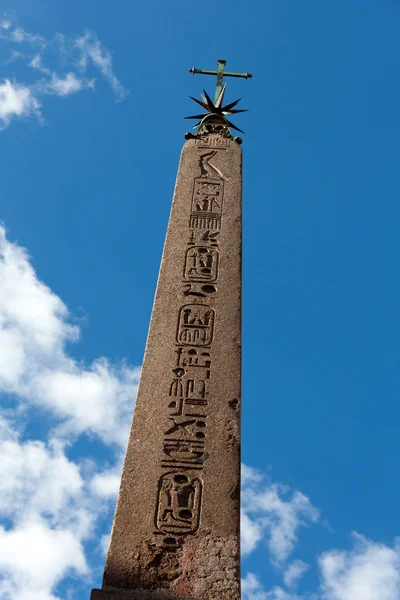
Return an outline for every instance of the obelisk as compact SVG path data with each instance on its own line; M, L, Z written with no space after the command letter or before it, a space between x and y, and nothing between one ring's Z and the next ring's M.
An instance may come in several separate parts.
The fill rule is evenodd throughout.
M197 115L201 120L196 134L187 134L180 162L151 320L140 382L101 590L93 590L91 600L240 600L239 537L240 464L241 330L241 232L242 156L239 138L233 138L231 128L236 128L225 116L237 112L232 105L222 106L225 88L222 84L223 61L218 61L218 72L204 72L218 75L215 102L206 94L199 103L207 110L206 115ZM230 74L234 76L250 76L246 74Z

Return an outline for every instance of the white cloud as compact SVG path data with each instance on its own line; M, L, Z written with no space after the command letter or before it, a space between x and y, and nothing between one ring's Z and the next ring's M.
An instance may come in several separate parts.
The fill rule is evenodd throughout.
M306 598L302 598L289 592L278 586L275 587L269 591L266 591L259 579L254 573L249 572L241 582L242 600L306 600ZM308 595L307 600L316 600L318 599Z
M55 445L48 447L41 441L29 441L22 443L15 439L4 439L0 441L0 471L2 475L2 492L0 496L0 514L7 517L22 516L27 517L30 513L57 516L70 500L80 495L83 487L83 481L78 467L67 459L61 448Z
M91 534L95 511L79 467L67 458L61 445L55 441L49 444L39 441L21 441L11 423L2 419L0 423L0 471L2 475L0 502L0 517L12 522L12 527L0 527L0 597L5 600L36 598L42 600L53 600L52 590L61 578L71 571L83 576L88 572L83 543Z
M53 38L48 40L37 34L29 33L15 23L15 19L5 18L0 23L0 39L10 46L10 57L8 62L18 60L23 61L34 70L41 74L42 78L32 83L12 83L9 78L0 83L0 129L8 126L13 117L28 117L33 115L40 119L41 115L39 98L44 95L67 96L89 89L94 89L94 77L85 74L91 69L98 71L111 87L118 101L123 100L127 92L115 74L113 68L111 55L93 32L87 31L81 36L68 37L56 32ZM60 66L54 70L45 65L48 59Z
M306 597L300 596L291 593L285 590L279 586L277 586L267 593L266 600L306 600ZM307 596L307 600L314 600L313 596ZM314 599L317 600L317 598Z
M121 468L117 468L112 470L101 473L96 474L91 481L91 488L94 494L100 497L113 499L117 497L119 489L121 476Z
M241 483L242 487L248 487L253 486L257 484L261 484L263 482L264 476L260 471L243 463L241 465Z
M365 536L354 533L354 550L348 551L332 550L324 553L319 560L319 564L322 576L321 594L322 600L398 600L400 596L400 549L397 543L393 548L368 540Z
M99 358L87 367L71 358L66 351L66 344L79 338L79 328L69 322L68 310L62 301L38 279L25 250L19 246L8 241L4 228L0 226L0 279L2 283L2 293L0 297L0 391L14 394L26 403L40 405L59 419L58 435L80 434L85 432L99 436L106 444L114 443L125 446L140 370L124 364L112 365L104 358Z
M249 572L241 581L242 600L267 600L267 594L264 590L262 585L257 576L253 573Z
M0 28L6 30L10 29L12 22L11 24L11 20L7 19L5 19L0 22Z
M106 556L108 551L110 540L110 534L107 535L105 534L101 536L100 541L100 549L103 556Z
M261 538L261 533L266 536L271 557L274 563L280 564L288 559L298 539L297 533L299 528L315 523L319 520L319 511L313 506L308 498L297 490L291 494L289 488L278 483L272 483L267 479L263 479L259 472L245 467L242 491L243 525L242 531L244 555L254 550Z
M256 520L252 520L246 513L242 508L241 513L241 552L244 557L249 554L255 550L258 544L263 537L264 530L262 524Z
M62 346L66 341L79 339L79 328L67 322L69 314L66 305L47 286L38 279L30 261L27 251L17 244L10 242L7 238L4 226L0 226L0 279L2 283L2 292L0 296L0 322L1 330L13 333L20 332L28 343L32 352L40 352L46 354L60 352Z
M283 579L286 586L291 589L295 587L300 579L306 572L309 568L309 565L302 561L298 559L290 563L285 572L283 576Z
M2 27L7 30L9 34L9 39L14 42L20 44L26 43L30 45L37 46L44 48L46 47L46 40L41 36L36 34L32 34L25 31L22 27L18 26L12 27L12 23L9 21L7 21L8 27Z
M241 552L243 556L247 555L254 551L262 538L264 531L261 522L252 519L245 511L242 504L241 513ZM263 477L260 472L242 463L241 468L241 476L242 496L245 489L246 490L253 489L263 482Z
M66 76L61 78L54 74L52 76L51 81L48 82L46 87L47 93L53 93L59 96L66 96L80 91L89 85L83 80L78 78L74 73L71 72L66 74Z
M28 392L23 392L32 400L52 411L60 417L65 419L58 429L59 434L81 433L86 432L97 434L106 444L117 443L124 447L127 439L134 400L136 393L140 369L130 368L126 366L112 367L106 359L101 359L94 362L89 369L83 369L81 365L72 360L62 361L61 368L43 369L32 378Z
M0 85L0 129L2 129L8 125L13 117L27 117L33 114L40 116L40 104L36 97L33 94L29 86L18 84L7 79L5 79Z
M81 539L69 527L59 528L51 528L44 519L25 522L8 531L0 527L0 572L2 576L0 583L0 595L3 600L50 600L57 598L51 593L57 582L72 571L82 576L88 573L88 569L85 558Z

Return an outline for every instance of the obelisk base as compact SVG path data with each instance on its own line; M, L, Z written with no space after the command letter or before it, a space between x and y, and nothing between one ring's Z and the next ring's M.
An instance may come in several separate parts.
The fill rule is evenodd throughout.
M193 597L189 598L180 596L165 594L162 592L153 592L146 590L124 590L120 589L110 590L93 589L91 595L91 600L193 600Z

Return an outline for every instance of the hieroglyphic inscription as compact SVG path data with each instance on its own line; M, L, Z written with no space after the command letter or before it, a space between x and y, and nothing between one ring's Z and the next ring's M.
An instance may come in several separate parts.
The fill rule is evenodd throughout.
M213 180L211 181L205 178L196 178L195 183L192 205L192 212L208 212L221 215L222 211L222 198L223 186L222 182Z
M223 199L223 181L216 179L211 179L208 176L196 178L194 184L194 189L192 201L192 208L190 218L190 228L195 228L207 230L219 230L221 227L222 205Z
M195 533L200 523L203 486L201 474L207 456L206 447L208 410L211 395L210 384L212 380L212 347L215 329L215 311L212 304L217 291L220 258L219 235L222 224L224 181L228 181L215 162L218 150L204 151L201 146L225 149L230 145L229 139L209 137L201 139L199 150L200 176L195 178L190 206L189 230L186 249L182 256L182 272L181 293L184 301L177 311L177 324L175 344L175 356L172 360L170 383L165 390L168 412L164 431L161 464L164 473L160 478L158 490L158 502L155 521L157 532L169 536Z
M200 507L202 488L202 482L198 479L182 474L171 472L163 476L160 482L159 499L157 518L157 526L160 531L172 534L181 534L193 532L198 528L200 515Z
M188 244L190 246L196 245L196 243L202 243L206 244L210 247L218 248L218 240L219 232L212 232L208 230L201 232L191 230L189 239Z
M203 246L194 246L196 247L189 248L186 253L185 269L184 278L191 281L203 281L212 282L216 280L217 276L219 254L217 250Z
M201 346L208 346L211 342L213 337L214 319L214 310L207 305L199 304L189 304L184 306L180 309L177 336L177 342L182 345Z
M203 136L196 139L196 145L203 147L210 147L222 149L228 148L231 144L231 140L223 137L207 136Z

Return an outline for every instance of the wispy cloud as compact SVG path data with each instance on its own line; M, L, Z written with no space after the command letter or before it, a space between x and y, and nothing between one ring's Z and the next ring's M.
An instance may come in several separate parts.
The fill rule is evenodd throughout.
M35 116L43 121L42 97L50 95L64 97L89 89L94 91L96 84L96 73L110 85L117 101L122 101L128 92L114 73L111 53L103 45L94 32L86 31L80 36L66 36L58 32L49 40L40 35L27 32L11 18L4 18L0 23L0 42L9 49L9 58L4 63L19 61L31 68L33 72L40 74L40 78L35 81L19 81L14 74L0 82L0 129L5 129L14 118ZM59 66L50 68L48 63Z
M17 24L15 16L4 17L0 22L0 39L4 39L19 44L27 44L41 48L45 48L47 42L43 37L38 34L33 34L26 31L20 26Z
M319 521L319 512L305 495L298 491L291 492L289 488L279 483L271 482L268 477L263 477L260 472L245 466L242 493L242 546L244 555L254 550L262 538L266 539L273 563L282 564L291 554L298 539L298 530L302 527L306 527Z
M80 57L78 60L78 67L82 72L86 72L89 63L92 62L97 68L105 79L111 86L118 100L123 100L128 92L115 75L113 71L111 52L104 48L93 32L86 31L84 35L75 39L75 44L80 52Z
M283 580L286 586L290 589L295 588L299 581L307 571L311 567L303 561L298 559L290 563L285 571L283 576Z

